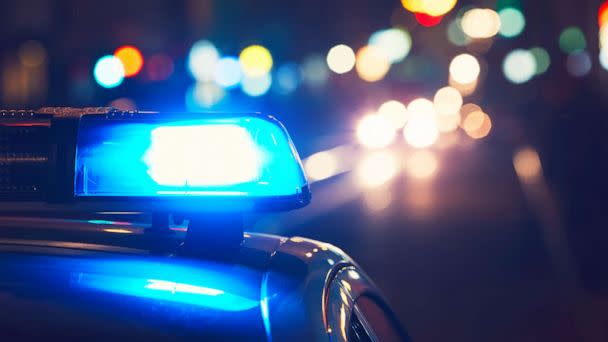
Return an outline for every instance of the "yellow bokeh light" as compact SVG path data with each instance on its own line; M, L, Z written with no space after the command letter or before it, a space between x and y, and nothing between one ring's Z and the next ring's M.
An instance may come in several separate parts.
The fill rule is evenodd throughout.
M474 93L477 88L478 83L478 79L470 83L466 84L462 84L457 82L451 77L449 79L449 85L454 88L458 90L462 96L468 96Z
M375 188L383 185L390 181L397 174L399 167L397 160L394 154L387 150L381 150L365 156L358 165L356 171L357 180L362 187L367 188Z
M463 103L463 99L462 96L458 90L452 87L445 87L438 90L435 95L433 102L436 110L438 114L444 115L448 115L458 113Z
M418 151L414 151L407 159L405 165L405 169L408 175L415 178L420 179L427 179L435 175L437 171L439 164L437 158L433 152L426 150L420 150Z
M356 63L355 67L360 78L368 82L375 82L383 79L390 69L390 62L387 56L379 49L373 46L365 46L358 50L356 57Z
M308 178L313 181L317 181L332 177L337 174L338 170L338 161L335 155L328 151L322 151L314 154L310 156L304 161L304 165L306 172Z
M462 18L461 25L464 32L469 37L478 39L489 38L493 37L499 32L501 25L500 17L496 11L489 9L474 8L465 12Z
M538 180L542 175L542 167L540 159L537 152L533 149L528 147L526 147L517 151L513 159L513 164L516 172L518 176L522 181L527 182L533 182Z
M457 113L445 115L446 114L437 114L436 119L438 131L443 133L452 132L456 130L459 126L461 122L461 115L457 111Z
M359 142L364 146L371 148L380 148L388 146L394 141L395 131L390 121L385 117L375 114L368 114L361 119L357 127L357 137Z
M272 55L270 54L269 50L262 46L258 45L251 45L242 50L239 56L239 61L244 72L247 76L254 77L259 77L265 75L272 69L273 63Z
M475 82L479 76L481 68L477 58L469 54L462 54L455 57L451 62L449 67L450 77L456 82L462 84L469 84Z
M432 16L440 16L445 14L452 10L456 4L458 0L401 0L403 7L408 10L415 13L423 13Z
M352 70L354 66L356 61L356 57L354 51L349 46L342 44L334 46L330 49L327 55L326 60L329 69L338 74L343 74Z
M394 100L391 100L384 103L379 107L378 111L378 115L383 117L387 119L392 125L394 129L399 129L405 126L407 119L407 110L405 105L398 101Z

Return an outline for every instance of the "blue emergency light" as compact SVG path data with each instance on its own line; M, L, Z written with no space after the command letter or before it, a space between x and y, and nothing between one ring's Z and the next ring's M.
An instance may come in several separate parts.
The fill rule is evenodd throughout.
M256 114L233 115L199 114L139 114L112 116L95 114L82 116L79 120L76 143L74 181L74 196L76 200L135 201L186 205L192 209L204 209L227 204L232 207L240 205L289 209L305 206L311 200L308 186L299 157L285 128L273 117Z

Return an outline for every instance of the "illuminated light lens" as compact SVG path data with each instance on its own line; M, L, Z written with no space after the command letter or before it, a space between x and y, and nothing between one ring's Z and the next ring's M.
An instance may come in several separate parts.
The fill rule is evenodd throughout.
M608 70L608 49L606 48L605 48L601 50L599 56L599 60L602 67L606 70Z
M47 57L46 50L40 42L34 40L30 40L23 43L19 48L18 53L21 64L27 67L37 67L44 63Z
M550 66L551 60L550 62L550 57L548 53L544 48L539 47L535 47L530 49L530 53L534 56L536 63L536 70L535 74L538 75L542 74L546 72Z
M322 152L316 153L310 156L305 160L304 165L307 175L310 179L314 181L318 181L329 178L337 174L339 169L338 164L338 160L334 154L328 151L324 151Z
M202 82L212 81L213 80L217 63L219 61L220 55L215 46L210 41L202 40L195 43L190 50L187 63L188 69L191 74L197 81Z
M437 25L442 22L443 16L431 16L425 13L416 12L415 14L415 18L417 22L421 25L425 27L432 27Z
M95 65L94 70L94 77L97 83L101 86L105 88L113 88L119 86L123 82L125 74L124 73L124 68L120 60L114 56L108 55L100 58Z
M258 97L263 95L267 93L270 88L272 81L271 75L267 73L257 77L253 77L245 76L241 83L241 88L243 92L249 96L254 97Z
M466 116L463 122L463 127L465 131L471 138L476 139L480 139L486 137L490 132L492 127L492 123L490 117L485 113L477 111Z
M222 88L216 84L211 82L207 82L205 83L197 83L191 86L186 93L186 105L189 111L196 111L212 107L222 101L226 94Z
M408 121L403 132L404 137L407 143L414 147L419 148L429 147L435 143L439 136L435 115L436 115L433 103L426 99L421 98L412 101L407 107L408 113Z
M329 76L329 71L327 67L325 59L320 55L314 54L309 56L302 62L301 69L301 73L303 81L310 87L318 87L322 86L326 83Z
M217 63L216 68L214 75L214 79L217 84L225 88L232 88L237 86L240 82L242 78L242 73L240 65L237 58L233 57L225 57L220 59Z
M414 12L418 12L427 14L433 16L440 16L445 14L452 10L456 4L458 0L401 0L403 7L409 11Z
M522 181L527 182L534 182L538 180L542 177L542 167L540 159L537 152L534 149L527 147L521 149L516 152L513 158L513 162L514 168L518 176Z
M371 35L368 44L377 48L385 54L391 63L396 63L402 61L410 52L412 41L410 34L403 29L395 28L378 31Z
M510 8L505 8L499 11L499 15L501 24L499 32L501 36L509 38L515 37L519 35L523 32L526 23L525 18L522 12L518 9L508 7Z
M580 51L569 54L567 60L567 69L570 74L576 77L582 77L588 74L592 67L592 63L591 59L589 55L586 51Z
M276 72L274 85L277 87L278 92L282 94L289 94L297 89L301 81L301 76L297 65L293 63L288 63L279 67Z
M398 171L398 163L394 154L391 151L381 150L365 156L358 165L356 171L356 175L360 185L366 188L374 188L382 186L394 178Z
M375 212L379 212L389 207L393 200L393 196L390 187L381 187L383 188L376 189L364 193L363 198L365 206L371 211Z
M392 123L386 118L376 114L368 114L360 121L357 127L357 138L362 145L371 148L381 148L389 145L394 141L395 133Z
M452 87L445 87L438 90L435 95L433 102L437 113L443 115L448 115L458 113L463 103L463 99L462 96L458 90Z
M136 48L132 46L123 46L118 49L114 52L114 56L119 59L122 63L125 71L125 77L131 77L137 75L141 70L144 64L144 60L142 55L140 51Z
M398 101L394 100L391 100L384 103L379 107L378 111L378 115L385 118L391 123L392 127L396 130L404 127L407 121L407 110L405 105Z
M360 78L368 82L375 82L383 79L390 69L390 62L387 56L379 49L373 46L366 46L357 51L356 62L356 69Z
M494 36L499 32L501 25L501 20L498 14L494 10L475 8L470 10L469 10L463 15L461 23L464 33L468 35L469 37L478 39L485 38L490 38Z
M448 26L446 30L447 36L449 41L453 44L457 46L464 46L470 43L471 39L463 32L461 25L461 19L457 18L452 20Z
M80 121L77 145L75 187L75 196L158 197L193 196L197 197L214 196L244 197L271 196L291 196L300 194L306 183L297 155L285 130L276 121L256 116L233 117L201 119L199 114L177 119L159 113L157 117L126 120L101 119L96 116L84 116Z
M509 53L505 58L503 62L503 72L506 78L512 83L519 84L527 82L536 74L537 70L536 60L533 54L527 50L518 49Z
M221 185L229 185L250 182L258 178L261 156L248 131L241 127L234 125L215 125L213 126L182 126L154 128L151 132L151 143L143 157L150 176L157 184L167 186L191 186L195 187Z
M469 54L462 54L455 57L451 62L449 68L450 73L450 77L456 82L462 84L467 84L475 82L479 76L480 72L480 65L477 59L473 56Z
M269 73L273 65L273 59L271 54L268 49L260 45L252 45L243 49L239 56L240 63L245 74L250 77L259 77Z
M354 68L356 61L356 57L354 51L349 46L342 44L334 46L330 49L327 55L326 60L329 69L338 74L343 74L348 72Z
M430 178L435 175L438 169L439 164L437 158L433 152L426 150L419 150L414 152L408 156L405 165L405 171L412 177L419 179L426 179Z
M566 53L571 53L584 50L587 44L584 34L580 28L575 26L572 26L567 28L562 31L559 37L559 45L561 50Z

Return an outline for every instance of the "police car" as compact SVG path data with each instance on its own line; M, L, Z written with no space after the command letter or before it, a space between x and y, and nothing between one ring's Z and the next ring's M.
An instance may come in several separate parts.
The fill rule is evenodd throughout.
M311 197L299 157L284 127L275 118L258 114L233 115L125 112L106 108L44 108L37 111L0 111L0 252L0 334L3 340L232 340L261 341L401 341L409 339L376 287L359 266L339 249L328 244L298 237L291 238L244 232L244 215L254 212L289 210L306 206ZM126 212L147 212L152 224L85 218L89 215L115 215Z

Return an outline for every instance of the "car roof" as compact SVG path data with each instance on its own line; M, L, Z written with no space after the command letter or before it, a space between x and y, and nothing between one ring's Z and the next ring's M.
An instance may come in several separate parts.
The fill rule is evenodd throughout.
M0 287L0 328L17 336L27 337L46 336L65 337L70 324L80 324L77 334L111 338L116 335L150 339L165 338L207 338L263 340L270 336L271 325L276 330L286 330L293 336L317 338L325 334L324 297L330 277L338 268L353 263L340 250L330 245L298 237L289 238L255 233L245 233L242 247L234 254L198 257L182 257L178 252L186 232L184 227L172 227L170 234L160 235L145 233L144 225L124 221L14 217L1 217L0 222L0 263L6 271L0 282L11 286ZM25 323L35 321L41 326L34 331L26 328ZM295 301L302 310L284 310Z

